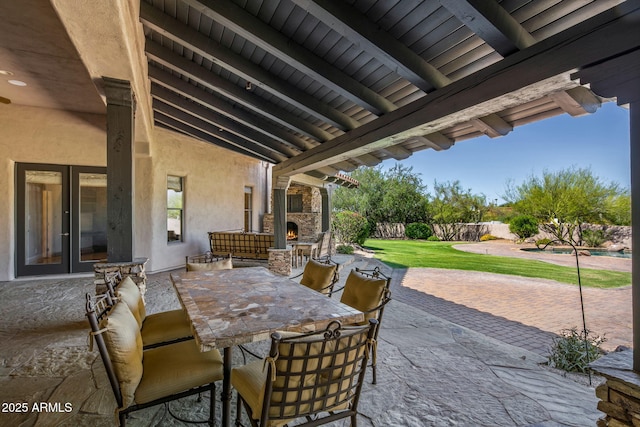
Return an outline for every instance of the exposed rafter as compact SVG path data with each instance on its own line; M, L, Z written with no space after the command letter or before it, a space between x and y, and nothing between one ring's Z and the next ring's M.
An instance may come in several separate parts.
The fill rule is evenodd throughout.
M329 0L291 0L296 4L316 17L337 32L355 43L372 56L378 58L387 66L425 92L429 92L450 83L449 79L405 45L393 38L368 21L363 19L361 15L349 5Z
M394 110L396 106L364 85L335 67L331 64L324 61L310 52L293 44L285 37L274 29L241 8L227 0L182 0L187 4L204 15L224 25L233 31L286 63L294 64L297 69L310 76L332 90L375 114L380 115Z
M476 0L440 0L442 5L454 14L463 24L469 28L501 55L505 57L519 50L525 49L535 43L535 39L496 1Z

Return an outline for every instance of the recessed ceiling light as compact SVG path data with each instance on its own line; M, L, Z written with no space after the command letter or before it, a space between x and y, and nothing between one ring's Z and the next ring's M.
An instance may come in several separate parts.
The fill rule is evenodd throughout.
M8 84L9 83L16 86L27 86L27 83L24 82L19 80L8 80Z
M13 75L14 73L10 71L4 70L0 70L0 75Z

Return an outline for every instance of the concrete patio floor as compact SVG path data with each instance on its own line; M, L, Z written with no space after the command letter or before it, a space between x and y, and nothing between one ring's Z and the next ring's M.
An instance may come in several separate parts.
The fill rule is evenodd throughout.
M603 414L598 411L594 388L566 377L542 365L547 360L539 353L512 345L434 315L412 295L427 295L419 290L403 287L399 280L412 276L405 271L393 271L383 266L397 280L393 286L395 298L385 312L378 347L378 385L370 385L371 373L364 388L359 408L359 425L380 427L399 426L592 426ZM84 293L94 291L91 277L0 282L0 336L3 344L0 350L0 392L3 408L0 414L0 426L102 426L113 425L115 402L97 352L89 353L87 344L88 327L84 314ZM148 276L147 309L150 313L179 307L167 272ZM128 421L129 426L162 426L185 425L173 419L162 406L134 413ZM189 418L203 419L206 412L206 399L201 403L192 398L173 403L172 410ZM341 282L352 267L365 268L380 264L375 260L359 256L340 256L338 261L344 265ZM61 412L36 412L32 406L41 402L60 403ZM9 403L26 402L28 410L23 413L9 410ZM234 364L243 363L238 351L234 351ZM481 312L485 316L495 317L496 323L512 321ZM440 299L445 310L450 302ZM266 347L258 343L255 349L262 350ZM459 313L463 314L463 306L458 304Z

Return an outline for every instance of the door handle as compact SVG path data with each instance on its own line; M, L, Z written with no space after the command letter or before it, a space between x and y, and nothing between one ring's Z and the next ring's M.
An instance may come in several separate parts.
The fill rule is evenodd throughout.
M68 236L71 234L69 233L62 233L59 235L64 236Z

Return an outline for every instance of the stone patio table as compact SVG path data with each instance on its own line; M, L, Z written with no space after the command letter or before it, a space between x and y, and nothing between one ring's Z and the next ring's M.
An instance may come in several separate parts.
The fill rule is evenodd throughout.
M332 321L336 320L346 323L352 323L364 321L363 313L337 301L312 290L288 278L274 274L264 267L251 267L207 272L189 272L170 275L179 298L191 321L195 340L201 351L207 351L213 349L224 349L224 375L221 401L223 406L222 421L223 426L229 427L231 391L230 386L231 354L232 346L270 339L270 334L278 330L301 332L317 330L325 327Z

